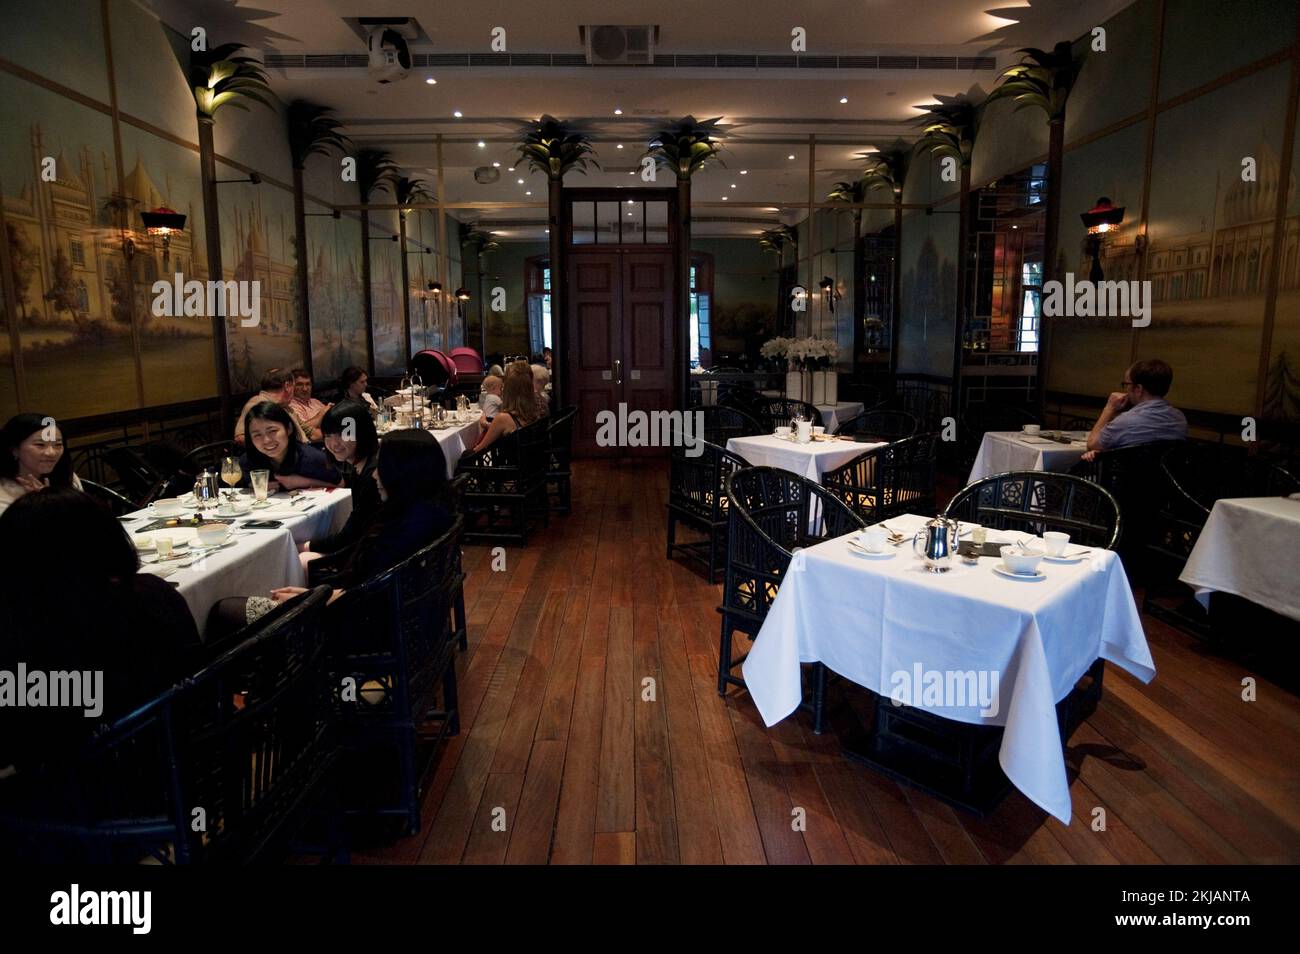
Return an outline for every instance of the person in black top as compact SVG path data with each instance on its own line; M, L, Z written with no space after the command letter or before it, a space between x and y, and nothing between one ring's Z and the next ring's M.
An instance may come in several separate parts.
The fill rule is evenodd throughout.
M21 662L28 672L103 672L96 713L77 708L0 706L0 778L73 753L97 726L122 717L197 670L202 661L199 633L185 600L163 579L140 572L136 548L114 515L90 497L75 489L55 487L21 497L0 516L0 549L13 559L0 581L0 671L16 673Z
M310 565L324 556L335 570L342 564L341 560L363 535L381 504L378 487L374 477L378 467L379 438L366 406L355 401L343 401L326 412L320 423L326 448L336 460L343 475L343 483L351 492L352 509L347 521L339 531L322 538L302 542L299 547L302 561L313 577L326 569L325 564Z
M270 470L272 479L269 492L281 488L290 490L339 485L340 476L323 451L295 438L297 424L285 408L273 402L264 402L249 410L245 420L246 448L241 458L242 477L241 486L249 486L252 470Z

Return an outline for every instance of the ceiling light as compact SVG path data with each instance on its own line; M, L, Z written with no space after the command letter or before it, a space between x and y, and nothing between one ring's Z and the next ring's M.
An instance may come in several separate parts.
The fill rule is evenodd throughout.
M427 77L425 80L426 84L431 85L436 85L437 82L435 78L431 77Z
M620 150L624 148L624 144L620 143L616 145L616 148Z
M628 212L627 215L628 217L632 217L633 213L632 212Z
M739 173L741 175L747 175L748 171L748 170L741 169Z
M480 140L477 143L478 148L485 148L485 142Z
M628 172L628 175L635 175L635 170L632 170Z
M790 160L796 159L794 154L789 154L787 158Z
M530 191L526 191L525 194L527 196L531 196L532 194L532 192Z
M495 161L491 165L495 168L499 168L500 166L500 162Z
M839 99L840 104L847 104L848 102L848 98L844 96L843 96Z
M631 205L634 204L635 200L627 200L627 204Z
M614 110L614 115L622 115L623 112L621 108L616 107Z
M524 179L521 178L517 180L518 185L519 184L524 184Z
M452 114L456 118L462 118L463 114L461 111L457 110Z
M726 201L728 200L728 196L725 195L721 197L722 201Z
M731 183L733 184L730 184L730 188L734 189L738 187L737 186L735 183Z

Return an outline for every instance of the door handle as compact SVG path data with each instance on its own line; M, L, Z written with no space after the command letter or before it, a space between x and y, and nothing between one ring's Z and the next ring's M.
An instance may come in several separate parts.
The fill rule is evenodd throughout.
M616 383L621 385L622 381L621 370L621 360L616 359L615 364L615 369Z

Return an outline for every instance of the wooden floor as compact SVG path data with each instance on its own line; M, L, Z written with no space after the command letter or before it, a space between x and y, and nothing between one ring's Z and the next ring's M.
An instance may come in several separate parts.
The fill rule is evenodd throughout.
M462 731L441 753L418 835L354 856L357 863L689 864L918 863L1292 863L1300 861L1300 700L1260 678L1257 702L1242 702L1242 678L1255 674L1205 651L1198 641L1152 619L1144 619L1159 675L1148 687L1111 665L1099 710L1071 737L1067 754L1075 818L1065 827L1013 790L995 814L982 822L841 758L834 733L814 737L806 713L766 729L746 693L733 688L724 701L715 692L720 589L664 557L666 465L658 461L577 463L574 515L557 519L525 549L508 548L505 571L493 572L487 547L467 548L470 647L459 660ZM845 688L832 697L842 713L860 707L862 692ZM1093 831L1094 809L1105 809L1105 831ZM795 808L806 814L806 831L793 830Z

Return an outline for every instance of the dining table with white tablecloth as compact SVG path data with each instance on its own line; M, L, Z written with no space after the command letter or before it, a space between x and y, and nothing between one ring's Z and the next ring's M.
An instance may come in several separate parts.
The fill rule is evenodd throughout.
M472 420L465 422L448 421L445 425L424 428L434 435L443 451L446 462L448 479L452 478L460 458L474 447L481 433L476 408ZM401 428L391 424L379 426L378 431L381 437Z
M185 600L203 638L209 611L218 600L233 597L266 596L277 587L306 585L306 577L298 556L298 544L340 530L351 512L351 492L343 488L322 488L271 495L266 506L225 515L212 508L204 513L207 518L229 522L232 533L226 545L213 549L198 549L196 529L184 524L168 529L147 529L160 517L143 509L121 518L131 540L149 539L151 548L141 550L142 571L165 577ZM160 535L171 538L175 548L171 559L158 561L155 542ZM279 526L260 530L246 525L264 520L279 522ZM182 515L183 522L195 513L191 506ZM178 499L192 503L192 494Z
M1289 618L1300 619L1300 496L1289 497L1234 498L1217 500L1180 575L1180 580L1194 588L1197 600L1208 609L1211 595L1216 591L1234 594Z
M966 484L988 476L1013 471L1038 471L1067 472L1087 451L1087 432L1061 432L1061 436L1068 439L1067 444L1042 434L1032 435L1021 432L985 432Z
M1040 563L1041 578L1006 578L993 570L1000 558L980 558L976 567L958 561L945 573L932 573L912 552L911 538L927 518L908 514L886 522L907 539L881 556L860 553L844 536L797 551L743 667L744 681L767 726L792 714L802 699L800 664L818 662L852 682L889 698L901 687L915 685L914 673L936 673L946 682L952 675L987 674L994 702L941 696L938 706L920 692L901 701L956 722L1004 727L997 761L1012 784L1049 813L1069 825L1071 802L1056 707L1099 657L1116 664L1146 683L1155 676L1155 668L1123 566L1113 551L1074 547L1077 563ZM990 542L1029 536L1008 531L990 530Z
M813 441L802 443L769 434L729 438L725 449L742 457L753 466L767 466L786 470L820 483L825 473L844 465L866 451L881 446L886 442L859 442L834 439Z
M822 421L827 433L833 433L843 424L862 414L865 406L860 402L838 402L834 404L815 404L822 417Z

